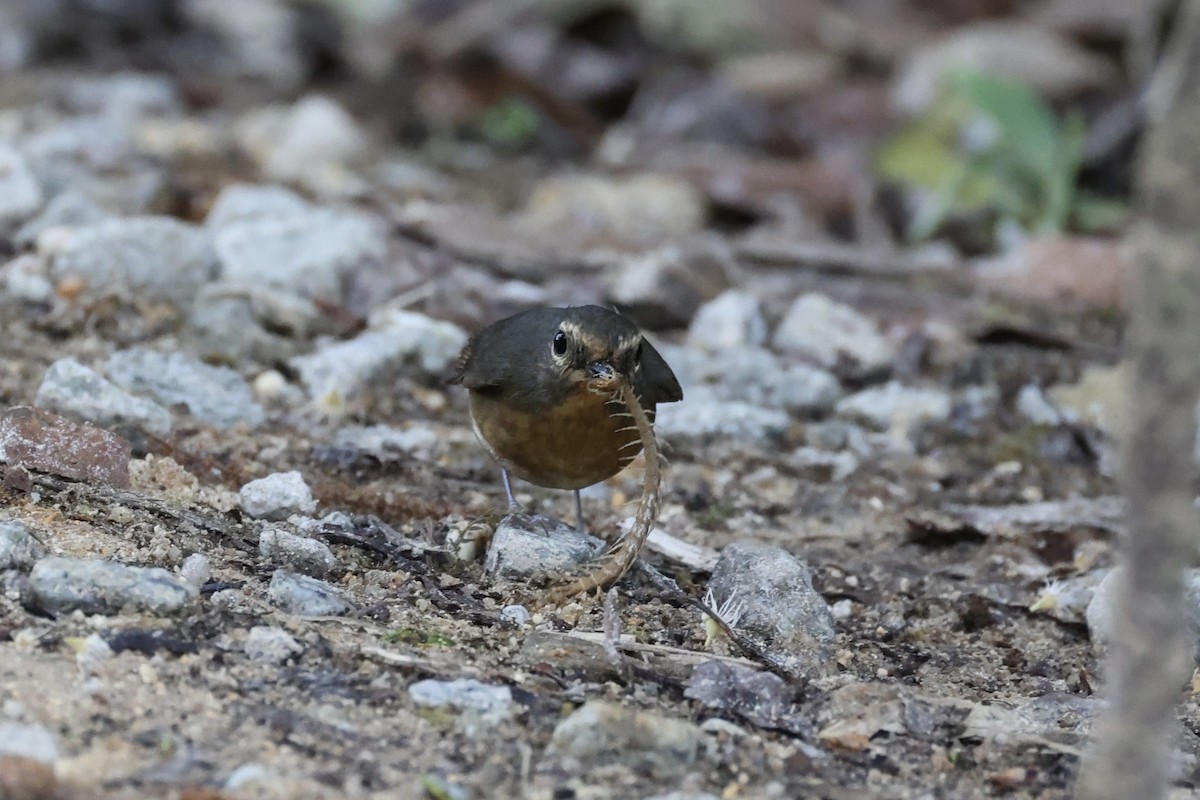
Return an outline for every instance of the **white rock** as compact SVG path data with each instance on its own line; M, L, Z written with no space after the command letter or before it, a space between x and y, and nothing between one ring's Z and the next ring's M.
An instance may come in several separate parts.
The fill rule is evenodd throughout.
M40 208L44 199L41 187L25 159L20 153L10 146L0 141L0 227L9 227L26 219Z
M251 481L243 486L239 492L239 502L242 510L250 516L258 519L275 520L283 520L294 514L311 515L316 509L317 505L312 496L311 490L298 470L284 473L276 473L263 478Z
M836 367L841 357L850 358L864 370L871 371L886 366L893 358L893 351L887 340L880 334L875 323L851 307L834 301L822 294L811 293L799 297L788 310L775 332L772 342L779 350L804 356L827 368Z
M282 664L303 652L303 646L293 637L281 628L274 626L264 626L260 625L250 629L243 648L247 656L254 660L274 664Z
M163 438L169 436L173 426L173 419L169 411L158 403L130 394L94 371L67 357L53 363L47 370L35 396L35 405L62 414L81 418L102 427L133 426Z
M208 582L212 575L211 564L207 556L200 553L193 553L184 559L180 567L180 575L198 589Z
M766 325L757 298L744 290L730 289L700 307L697 311L689 327L687 338L688 346L702 350L726 350L760 345L766 340Z
M943 421L949 418L952 406L951 397L941 389L929 388L907 387L896 381L891 381L884 385L870 388L845 398L836 405L838 415L862 419L881 429L891 429L898 425L906 427L925 421Z

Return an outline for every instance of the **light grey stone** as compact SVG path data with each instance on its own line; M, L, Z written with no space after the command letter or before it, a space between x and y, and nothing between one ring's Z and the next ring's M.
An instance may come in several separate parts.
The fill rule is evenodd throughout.
M14 242L21 247L29 247L36 244L43 232L56 228L78 228L96 224L111 219L113 215L102 208L86 194L75 190L68 189L55 196L42 208L40 212L22 225L14 235Z
M338 407L343 399L360 393L373 383L405 364L417 365L425 374L438 375L457 357L468 338L466 333L454 324L412 312L389 310L373 317L370 328L351 340L327 343L312 353L292 359L289 364L298 374L310 396L323 404Z
M1024 386L1018 392L1015 403L1017 411L1025 418L1036 425L1052 426L1061 424L1066 421L1064 414L1048 399L1039 385L1030 383Z
M550 748L552 754L577 760L584 771L617 763L632 773L650 775L658 779L677 778L686 774L694 763L701 737L699 728L690 722L671 718L653 712L634 710L609 701L591 700L560 722L553 732Z
M56 615L78 610L88 613L113 614L127 608L161 614L177 611L191 604L199 596L196 587L160 567L134 567L106 560L51 556L38 560L30 573L29 594L33 605L44 612Z
M285 116L274 147L269 150L263 163L264 172L270 177L283 180L304 180L311 177L314 169L342 166L363 157L369 140L355 119L340 105L328 97L317 95L309 95L296 102Z
M191 584L199 588L205 585L210 579L212 575L211 563L206 555L199 553L193 553L184 559L180 567L180 575Z
M742 401L726 399L710 386L699 386L687 393L685 402L660 405L658 409L655 422L655 431L666 438L701 439L708 437L720 437L761 442L785 431L791 420L783 410L765 408Z
M501 608L500 613L500 617L515 626L522 627L529 623L531 616L529 611L524 605L516 604L510 604Z
M778 356L765 349L748 345L740 348L705 351L691 348L667 347L663 353L679 379L687 401L691 403L693 391L699 388L710 390L719 397L769 409L780 409L803 415L818 415L830 411L843 394L840 382L831 372L822 368L800 363L785 366Z
M303 652L304 648L297 640L284 630L276 626L259 625L250 629L243 647L245 654L253 660L274 664L282 664Z
M274 520L284 520L295 514L309 515L315 511L317 506L310 489L303 477L297 470L284 473L276 473L247 483L239 490L239 502L242 509L246 514L257 519Z
M781 548L758 542L734 542L724 549L710 579L709 588L717 605L736 605L740 610L735 628L740 633L753 637L778 656L797 674L819 675L829 668L829 647L836 636L832 614L825 599L813 589L811 574L806 564Z
M490 543L485 562L485 572L502 579L527 579L571 572L603 551L604 543L600 540L578 531L574 527L554 518L537 515L506 515L497 527Z
M312 210L313 206L297 193L281 186L238 183L230 185L222 189L210 208L204 224L212 230L218 230L234 224L264 219L293 217L303 215Z
M44 199L41 187L24 156L10 145L0 141L0 228L10 228L30 217L41 207Z
M688 328L687 343L690 347L708 351L732 350L749 346L757 347L766 341L767 326L757 299L747 291L731 288L699 307Z
M134 292L141 295L167 299L185 307L190 305L199 289L213 278L216 272L216 256L206 230L173 218L149 216L113 219L69 230L57 244L51 259L51 277L57 281L75 277L85 281L88 293Z
M65 415L83 419L102 427L133 426L163 438L169 436L173 426L172 416L167 409L150 400L130 394L96 372L72 359L66 358L55 362L47 369L35 397L35 405Z
M28 569L45 555L45 549L26 524L19 521L10 519L0 519L0 570L19 569Z
M449 707L461 711L473 711L493 721L500 721L511 718L514 712L514 702L508 686L486 684L474 679L441 680L437 679L425 679L412 684L408 689L409 697L415 705L425 707Z
M275 529L267 529L260 534L259 543L260 554L274 563L313 577L323 577L338 567L338 562L328 545L319 540L295 535L283 530Z
M870 372L886 367L894 356L893 348L877 329L876 323L851 307L834 301L822 294L810 293L799 297L785 314L773 336L773 346L784 352L800 355L826 368L836 367L841 359L848 358L863 370Z
M898 425L907 428L925 421L941 422L949 418L953 403L949 394L938 388L907 387L896 381L891 381L883 385L869 388L841 400L837 405L837 413L842 416L860 419L880 429L890 429Z
M338 429L334 434L333 447L357 450L374 457L384 463L415 455L427 456L437 444L440 438L435 430L431 427L419 425L403 429L382 425L371 426L346 426Z
M0 722L0 755L25 757L46 764L52 764L58 759L58 748L55 735L47 728L40 725L7 722Z
M107 375L118 385L131 392L150 396L165 406L183 405L193 417L220 428L228 428L243 424L253 428L262 423L264 416L263 408L255 402L249 384L237 373L225 367L211 366L182 353L162 353L141 347L115 352L106 363Z
M31 303L47 303L55 296L54 284L46 277L43 260L34 255L26 253L18 256L0 268L0 292L12 298Z
M354 606L344 591L326 581L277 569L272 577L268 587L268 597L275 606L288 613L303 616L337 616L346 614L353 610Z
M336 303L343 302L343 286L348 273L364 264L381 261L386 255L386 238L382 227L373 220L361 215L323 209L315 209L281 217L267 216L229 223L218 229L214 239L222 281L229 284L254 287L271 287L306 297Z

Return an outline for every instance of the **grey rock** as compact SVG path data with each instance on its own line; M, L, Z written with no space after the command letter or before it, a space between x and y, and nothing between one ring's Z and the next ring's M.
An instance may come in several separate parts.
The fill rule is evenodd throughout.
M700 702L709 710L734 714L758 727L787 730L796 733L812 733L811 724L799 714L792 701L793 689L785 680L773 673L713 659L696 666L684 691L684 696Z
M626 315L641 325L655 330L686 325L704 301L710 299L729 286L729 277L733 256L727 244L715 239L698 239L687 245L674 244L644 252L624 259L613 269L605 271L606 296Z
M211 563L206 555L199 553L193 553L183 560L179 570L181 576L191 584L199 588L206 584L210 579L212 575Z
M562 521L550 517L521 514L505 516L497 527L490 543L485 562L485 572L502 579L527 579L569 572L597 556L604 546L602 541L576 530Z
M524 605L516 604L510 604L501 608L500 613L500 617L515 626L522 627L529 623L531 616L529 611Z
M168 410L153 401L130 394L96 372L72 359L66 358L55 362L47 369L35 398L35 405L65 415L83 419L102 427L134 426L164 438L170 435L173 425L172 416Z
M67 102L76 110L86 112L97 112L120 121L132 122L140 117L154 115L169 115L179 111L180 105L178 93L172 79L164 74L147 74L127 71L75 80L67 87Z
M828 666L828 649L835 636L832 613L824 598L813 589L811 574L806 564L781 548L759 542L735 542L724 549L711 577L709 588L717 605L735 604L742 610L735 629L760 641L767 649L781 657L796 674L821 674Z
M260 534L259 543L260 554L274 563L314 577L323 577L335 569L339 563L328 545L318 540L295 535L283 530L267 529Z
M0 519L0 570L27 570L46 554L46 550L25 523L16 521L16 519Z
M43 232L56 228L77 228L96 224L111 219L112 215L101 207L85 193L69 189L62 192L49 201L41 211L18 229L14 236L14 242L21 247L29 247L36 244Z
M592 700L561 721L553 732L550 749L553 754L569 757L577 761L583 770L616 764L635 774L648 774L658 779L677 778L687 773L695 761L701 733L695 724L653 713L626 708L615 703Z
M782 410L765 408L741 401L726 399L710 387L700 385L687 394L685 402L659 406L654 426L658 433L666 438L701 439L708 437L719 437L761 442L784 431L790 423L789 415Z
M425 707L450 707L460 711L474 711L490 721L496 722L511 718L514 713L514 703L510 688L502 685L489 685L474 679L441 680L435 679L425 679L410 685L407 692L414 705Z
M199 289L216 275L216 257L207 233L203 229L172 218L150 216L113 219L69 230L52 253L51 276L56 282L72 277L84 280L90 293L110 293L121 290L170 300L181 306L189 306Z
M47 303L54 297L55 291L54 285L46 278L43 260L32 254L21 254L0 268L0 292L14 299L32 303Z
M344 165L363 157L369 141L354 118L336 102L324 96L309 95L296 102L283 118L274 147L267 151L263 163L264 172L272 178L286 180L312 181L314 170L323 170Z
M28 218L40 208L44 200L41 186L23 155L7 144L0 142L0 228L10 228Z
M1019 414L1036 425L1052 426L1061 424L1066 421L1063 412L1047 398L1041 387L1036 384L1027 384L1021 388L1017 395L1015 405Z
M244 286L218 282L205 287L199 294L188 318L189 325L197 332L206 353L213 353L233 362L257 361L264 364L286 361L307 349L309 339L328 328L328 320L312 300L280 289Z
M890 429L897 426L907 428L919 423L929 421L940 422L949 418L952 407L951 397L942 389L932 388L906 387L895 380L881 386L872 387L845 398L836 405L837 413L843 416L860 419L880 429Z
M134 567L106 560L51 556L39 560L34 566L30 575L29 592L32 604L42 611L56 615L78 610L88 613L113 614L127 608L161 614L177 611L191 604L198 596L197 587L161 568Z
M239 490L239 502L242 509L248 515L257 519L274 520L284 520L294 514L308 515L316 510L317 505L312 496L310 489L298 471L290 471L285 473L277 473L247 483Z
M280 627L259 625L250 629L243 647L245 654L253 660L274 664L282 664L303 652L304 648L297 640Z
M344 426L334 433L333 446L362 452L375 458L384 463L392 462L415 455L428 456L441 438L433 428L419 425L403 429L381 425L371 426Z
M327 405L338 406L341 400L364 391L366 387L406 364L417 365L425 374L439 375L458 355L468 338L466 333L456 325L420 314L396 310L389 310L374 317L368 330L351 340L326 344L310 354L292 359L289 364L298 374L310 396Z
M837 451L846 450L861 459L869 458L874 451L872 440L887 434L870 433L852 422L836 419L832 419L827 421L811 424L806 427L805 434L806 440L810 445L824 450Z
M731 289L724 292L698 309L688 328L687 343L690 347L710 351L728 350L761 345L766 341L767 326L757 299L748 292L738 289Z
M235 184L224 187L211 206L204 224L212 230L219 230L235 223L274 218L283 218L302 215L312 210L313 206L298 194L281 186L249 184Z
M833 368L843 359L848 358L867 373L886 367L894 356L893 348L879 332L875 323L851 307L834 301L822 294L811 293L799 297L785 314L773 336L773 346L784 352L798 354L826 368Z
M58 748L55 735L48 729L40 725L25 724L0 721L0 755L25 757L46 764L52 764L58 759Z
M843 394L840 383L832 373L825 369L805 364L793 364L785 367L776 355L762 348L748 345L740 348L705 351L689 348L667 347L663 354L674 370L690 403L694 389L702 387L708 388L724 399L737 401L768 409L780 409L803 415L816 415L830 411Z
M228 428L243 424L253 428L262 423L264 416L263 408L255 402L251 388L243 378L231 369L209 365L182 353L162 353L145 348L138 347L113 353L106 365L106 371L114 382L131 392L148 395L166 406L183 405L193 417L220 428Z
M283 217L262 217L227 224L216 231L214 242L223 282L240 286L276 288L306 297L337 303L343 302L343 281L351 271L366 263L381 261L386 256L386 238L381 226L365 216L322 209L316 209Z
M353 610L353 605L346 593L339 588L329 583L318 579L281 570L277 570L272 576L268 589L268 596L272 603L285 612L303 616L336 616L346 614Z
M28 569L45 555L45 549L29 528L22 522L10 519L0 519L0 570L21 569Z
M832 451L809 446L803 446L794 450L791 455L791 463L801 469L814 470L829 470L829 480L839 482L851 475L859 466L859 459L851 452L846 450Z

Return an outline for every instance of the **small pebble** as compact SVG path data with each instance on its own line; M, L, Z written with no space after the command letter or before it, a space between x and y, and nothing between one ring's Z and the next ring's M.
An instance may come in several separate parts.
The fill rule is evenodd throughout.
M511 515L503 518L495 531L486 556L485 571L496 577L510 580L543 577L547 575L570 572L596 556L603 544L600 540L579 532L572 526L551 517L527 515Z
M284 530L268 528L262 532L259 539L259 550L261 555L273 563L313 577L324 577L339 565L330 547L320 540L295 535Z
M301 616L337 616L346 614L353 610L353 604L343 590L322 580L277 569L272 577L268 587L268 598L282 611Z
M801 355L826 368L838 366L840 360L847 358L857 363L863 372L871 372L886 367L894 356L893 348L879 332L875 322L851 307L834 301L822 294L811 293L799 297L785 314L772 339L774 346L784 352Z
M687 344L691 347L707 351L735 350L748 346L759 346L765 342L767 329L758 301L754 296L743 290L731 288L699 308L688 329Z
M310 515L316 510L317 506L310 489L301 474L297 470L284 473L276 473L263 478L251 481L243 486L239 492L239 502L243 511L252 518L276 521L284 520L293 514Z
M200 553L193 553L184 559L180 567L180 575L191 584L199 588L206 584L210 579L212 574L211 564L208 557Z
M283 629L275 626L260 626L251 627L244 645L244 651L248 657L254 660L274 664L282 664L303 652L303 646L293 637Z
M195 586L163 569L155 567L134 567L107 560L52 556L41 559L34 565L29 578L29 595L33 606L46 613L58 615L77 610L90 614L116 614L127 608L161 614L166 614L185 608L197 598L199 592Z
M45 549L26 524L16 520L0 519L0 571L14 569L27 569L33 566L35 562L45 555Z
M629 708L607 701L591 700L558 723L551 738L551 752L577 759L584 770L620 763L623 769L661 779L682 777L691 769L696 757L700 739L700 731L693 723L663 716L657 713Z
M501 618L518 627L523 627L528 624L531 618L530 612L524 605L516 604L511 604L503 607L500 611Z

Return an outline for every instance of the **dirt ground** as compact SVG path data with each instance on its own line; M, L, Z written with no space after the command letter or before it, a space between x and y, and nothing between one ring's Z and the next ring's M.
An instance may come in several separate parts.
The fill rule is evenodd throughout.
M236 182L290 185L320 208L352 208L383 224L386 251L341 274L333 293L307 292L298 326L284 311L258 313L264 347L238 350L239 331L205 329L190 302L146 286L87 284L57 270L65 246L50 233L26 242L6 220L7 290L0 298L0 407L32 405L49 366L66 357L94 366L132 346L181 353L233 368L249 381L266 415L261 425L213 426L176 405L169 435L113 426L133 446L128 489L1 464L0 515L28 524L48 553L168 569L202 553L212 568L196 600L179 613L49 613L30 600L28 567L0 575L0 720L50 732L57 795L33 792L35 764L0 761L0 797L725 798L1069 798L1103 683L1085 609L1124 532L1113 469L1121 416L1113 382L1124 330L1120 228L1097 236L1064 229L1045 247L979 241L978 216L952 218L934 246L901 243L889 189L875 186L865 152L898 123L878 108L906 57L983 20L1029 20L1098 59L1134 46L1110 32L1089 39L1060 2L1061 19L1011 3L892 3L873 24L852 13L841 38L795 48L822 61L815 77L771 71L726 97L729 58L704 38L624 44L634 14L615 2L574 20L500 15L490 46L460 17L427 13L383 31L395 59L367 78L368 28L346 27L335 44L312 32L291 55L301 67L237 80L187 73L188 22L133 14L90 51L75 33L32 28L38 53L0 81L0 133L30 160L47 197L83 185L118 219L155 213L202 225L220 190ZM343 398L316 397L295 357L380 329L372 314L387 304L453 323L468 332L528 304L619 304L674 358L708 358L691 323L699 307L730 287L755 297L767 330L777 331L796 299L813 293L851 306L887 341L887 363L870 369L850 359L822 365L847 399L893 380L946 398L945 413L867 419L841 406L784 411L786 424L747 429L720 425L662 436L669 457L658 527L714 556L734 541L770 542L804 561L833 615L836 637L810 675L698 697L694 670L718 657L752 674L770 669L706 626L698 610L636 571L619 582L620 657L606 650L601 597L546 606L544 587L493 583L481 553L505 506L498 472L472 434L465 390L445 383L450 367L396 358ZM320 511L352 514L350 528L308 530L331 547L337 564L325 577L353 601L352 613L311 617L282 612L267 591L277 564L258 547L264 523L239 510L237 492L249 480L294 469L305 477ZM255 146L254 113L314 91L336 98L361 125L353 155L315 172L278 172ZM95 119L88 79L128 66L166 74L177 95L166 114L137 98L123 145L82 127L82 144L46 144L34 134ZM409 688L428 678L509 687L511 700L498 717L415 703ZM587 702L600 700L647 713L648 740L638 740L629 717L600 720L607 750L572 750L558 727ZM612 538L639 495L640 463L584 499L595 534ZM1088 162L1080 179L1128 201L1131 151L1128 138ZM386 454L336 438L353 424L433 433L423 447ZM1200 706L1185 698L1175 791L1193 796ZM711 571L649 550L642 556L697 601ZM1076 87L1099 117L1136 91L1136 76L1112 74L1103 86ZM245 642L258 625L282 628L297 646L280 660L249 656ZM496 110L483 132L462 122L500 102L480 63L526 94L526 106ZM519 485L526 508L571 520L571 495ZM675 182L610 199L581 175L617 180L663 175ZM52 288L39 299L15 290L19 259ZM536 70L515 54L535 39L561 48ZM664 720L682 721L683 753L648 757L670 738ZM813 360L766 337L779 368ZM718 401L734 382L717 374L695 403ZM655 278L624 290L638 257ZM671 104L697 121L682 133L671 128ZM607 53L586 92L590 47ZM500 611L513 603L531 612L523 625ZM555 62L568 86L544 92Z

